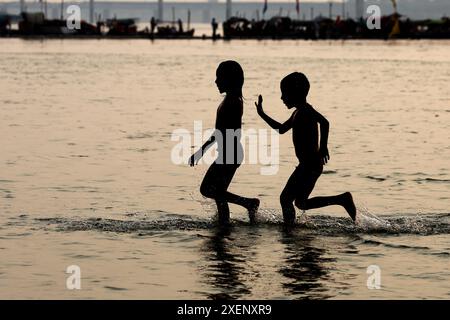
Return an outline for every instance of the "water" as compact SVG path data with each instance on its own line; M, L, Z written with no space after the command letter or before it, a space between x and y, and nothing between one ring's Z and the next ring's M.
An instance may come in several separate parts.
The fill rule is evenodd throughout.
M450 101L448 86L450 75L450 41L351 42L257 41L210 42L206 41L84 40L25 41L14 39L0 39L0 133L2 149L0 158L0 298L208 298L225 297L249 299L350 298L450 298L449 233L450 149L449 145ZM193 120L202 120L205 128L214 125L215 110L221 99L214 85L215 69L219 62L230 58L238 60L246 72L244 128L265 128L256 115L253 103L259 93L263 93L266 112L281 120L289 117L279 98L279 80L294 69L305 72L311 80L310 102L331 121L329 145L331 160L312 195L325 195L351 191L359 208L357 225L353 225L340 208L331 207L299 214L299 226L291 230L283 230L277 197L296 163L289 135L280 136L280 168L276 176L260 176L258 165L242 165L230 188L240 194L260 197L262 202L258 226L248 226L246 213L238 207L231 207L233 220L231 229L220 229L215 224L214 206L199 195L198 188L206 167L176 166L170 160L172 130L179 128L193 129ZM82 269L82 290L66 290L66 267L77 264ZM369 265L378 265L381 270L381 290L369 290L366 285Z

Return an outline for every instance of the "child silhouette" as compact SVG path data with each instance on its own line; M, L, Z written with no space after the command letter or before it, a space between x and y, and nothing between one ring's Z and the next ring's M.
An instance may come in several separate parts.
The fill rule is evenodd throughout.
M216 84L220 93L226 93L224 100L218 107L216 116L215 131L199 150L190 157L189 162L190 166L194 166L208 149L212 146L214 142L218 142L218 157L209 168L201 184L200 191L203 196L214 199L217 205L219 221L220 224L228 224L230 215L228 203L233 203L245 207L248 211L250 222L254 222L256 213L258 209L260 201L255 198L245 198L232 193L227 190L236 171L242 162L243 158L243 150L240 140L240 132L242 124L243 104L242 88L244 83L244 74L240 65L234 61L223 61L218 67L216 73Z
M340 195L308 198L323 170L323 166L330 159L327 146L329 129L329 122L306 101L310 86L307 78L303 73L295 72L285 77L280 84L282 94L281 98L288 109L296 108L290 118L282 124L269 117L263 110L261 94L255 103L258 114L267 122L269 126L283 134L292 128L295 151L299 164L290 177L280 196L284 222L289 225L295 223L295 209L292 202L301 210L305 210L333 205L339 205L343 206L354 222L356 217L356 210L351 193L347 192ZM320 144L319 139L318 125L320 125Z

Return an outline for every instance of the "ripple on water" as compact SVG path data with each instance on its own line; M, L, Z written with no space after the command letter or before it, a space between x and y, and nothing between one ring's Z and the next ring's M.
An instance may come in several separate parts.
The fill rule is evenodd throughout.
M379 217L359 208L356 223L352 223L347 217L337 217L326 215L301 215L297 220L296 228L306 230L312 234L325 235L366 234L410 234L433 235L450 233L449 214L392 215ZM40 218L35 220L39 223L45 223L50 228L54 228L59 231L96 231L150 235L161 232L207 230L217 226L217 222L213 219L207 219L173 214L166 218L153 220L146 220L128 219L124 220L97 218ZM245 221L232 219L231 224L235 226L253 228L261 226L268 227L278 227L282 226L280 210L261 209L259 213L257 225L252 225Z

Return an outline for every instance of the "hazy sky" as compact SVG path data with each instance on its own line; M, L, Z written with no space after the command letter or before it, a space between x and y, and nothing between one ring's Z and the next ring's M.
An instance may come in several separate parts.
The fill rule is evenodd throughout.
M100 2L104 1L109 2L157 2L157 0L95 0L96 2ZM206 2L209 0L163 0L166 2ZM234 2L259 2L263 3L265 0L231 0ZM300 2L327 2L330 0L300 0ZM268 2L291 2L295 3L295 0L268 0ZM89 0L64 0L67 2L85 2ZM0 2L16 2L11 0L0 0ZM49 4L51 2L60 2L60 0L48 0ZM27 2L38 2L35 0L24 0ZM342 0L333 0L333 2L342 2ZM224 2L227 0L218 0L218 2ZM389 0L380 0L383 1L391 1Z

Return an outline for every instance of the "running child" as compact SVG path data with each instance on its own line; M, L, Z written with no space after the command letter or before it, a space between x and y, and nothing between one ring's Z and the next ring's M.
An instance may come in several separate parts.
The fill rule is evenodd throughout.
M216 84L220 93L226 93L225 97L222 103L218 107L216 116L215 131L199 150L191 156L189 162L190 166L194 166L208 149L217 141L218 147L218 157L209 168L201 184L200 191L203 196L214 199L217 205L219 221L220 224L228 224L230 215L228 203L233 203L242 206L248 210L249 217L252 224L255 220L255 215L261 202L255 198L246 198L229 192L228 189L233 177L243 160L243 149L240 140L240 132L242 124L243 106L243 100L242 89L244 82L244 73L241 66L236 61L223 61L218 67L216 73Z
M262 104L263 100L261 94L255 103L258 114L269 126L283 134L292 129L293 141L299 164L290 177L280 196L280 201L282 209L284 222L289 225L295 224L295 209L293 203L301 210L306 210L333 205L340 205L345 209L354 222L356 217L356 208L351 193L347 192L338 195L308 198L322 172L323 168L330 158L327 146L329 130L329 122L307 102L307 97L310 87L307 77L302 73L294 72L283 78L280 85L282 94L281 99L288 109L296 108L290 117L285 123L280 123L270 117L264 112ZM319 140L319 125L320 127L320 143Z

